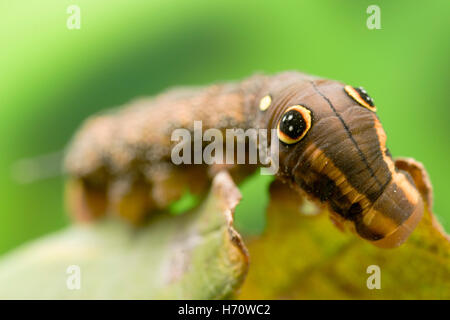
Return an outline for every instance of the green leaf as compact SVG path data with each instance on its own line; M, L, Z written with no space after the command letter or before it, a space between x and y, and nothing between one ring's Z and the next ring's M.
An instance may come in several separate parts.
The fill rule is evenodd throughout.
M248 257L240 236L233 228L233 211L240 199L240 193L227 173L219 173L215 178L209 195L200 207L179 216L161 214L154 217L146 227L136 230L122 222L110 219L91 225L75 225L55 234L43 238L16 250L4 257L0 263L0 299L130 299L216 299L228 297L241 285L248 267ZM80 267L80 290L69 290L67 284L73 274L67 274L67 268L73 265Z
M326 210L316 215L306 215L301 212L305 206L304 200L300 200L278 183L271 186L272 198L268 209L267 228L262 236L245 241L252 261L249 273L238 298L243 299L450 299L450 240L426 205L423 219L407 241L396 249L380 249L350 233L343 233L331 223ZM368 289L367 282L372 273L367 273L367 268L373 264L380 268L381 289ZM424 193L425 199L431 201L429 195Z

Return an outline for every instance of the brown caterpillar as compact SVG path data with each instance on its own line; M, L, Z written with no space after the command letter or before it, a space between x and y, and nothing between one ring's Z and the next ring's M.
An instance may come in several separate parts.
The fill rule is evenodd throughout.
M381 247L395 247L404 242L420 220L423 213L424 203L410 174L397 168L386 146L386 136L377 116L374 102L362 88L355 88L336 81L322 79L296 72L285 72L273 76L257 75L240 82L221 84L200 88L174 89L156 97L138 100L119 110L99 115L87 121L74 139L66 159L66 168L69 174L68 201L72 212L81 220L97 218L113 211L136 225L141 223L150 212L164 208L180 197L187 187L200 194L206 190L211 176L218 170L227 169L235 179L241 180L256 169L257 165L174 165L171 161L171 134L174 129L186 128L192 131L194 120L202 120L204 130L215 128L223 131L228 128L277 129L278 140L268 142L279 144L279 170L276 176L295 190L305 193L316 201L327 204L334 220L349 226L363 238Z

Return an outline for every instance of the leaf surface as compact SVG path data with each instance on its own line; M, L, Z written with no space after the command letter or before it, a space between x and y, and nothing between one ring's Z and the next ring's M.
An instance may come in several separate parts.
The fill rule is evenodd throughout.
M331 223L326 209L317 215L306 215L299 212L306 207L278 184L271 185L272 198L268 208L267 227L263 235L246 241L251 259L251 265L249 273L238 298L243 299L450 299L450 240L427 207L423 218L416 229L404 244L394 249L380 249L350 233L343 233ZM367 273L367 268L372 265L379 266L381 273L381 289L368 289L367 282L372 273Z
M130 227L121 221L110 219L90 225L75 225L55 234L39 239L16 250L4 257L0 263L0 298L5 299L181 299L216 299L228 297L241 285L247 271L248 261L247 253L239 235L233 228L233 211L240 199L240 193L227 173L221 172L215 177L209 196L198 208L179 216L161 214L154 217L147 226L137 230ZM80 267L80 290L72 290L74 273L67 273L67 268L73 265Z

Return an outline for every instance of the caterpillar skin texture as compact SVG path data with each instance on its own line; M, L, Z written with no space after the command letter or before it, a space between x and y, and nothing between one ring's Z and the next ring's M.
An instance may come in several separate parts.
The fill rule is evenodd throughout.
M234 128L278 129L279 139L268 143L279 143L279 169L276 177L294 189L327 206L334 220L352 229L361 237L381 247L395 247L404 242L420 220L423 213L424 203L409 173L397 168L386 147L386 135L376 114L373 102L363 89L353 88L337 81L323 79L296 72L285 72L273 76L257 75L240 82L221 84L200 88L184 88L171 90L156 97L137 100L122 108L98 115L87 120L75 137L68 151L65 164L70 177L67 190L69 208L79 220L90 220L112 212L135 224L141 223L151 212L166 208L188 188L195 193L204 194L213 173L226 168L238 181L255 170L255 165L184 165L176 166L170 161L171 149L175 143L170 140L173 129L186 128L192 131L194 121L202 120L204 130L215 128L222 130Z

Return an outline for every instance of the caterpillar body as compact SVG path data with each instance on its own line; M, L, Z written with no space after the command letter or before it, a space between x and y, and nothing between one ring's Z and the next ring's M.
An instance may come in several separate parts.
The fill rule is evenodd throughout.
M241 164L234 165L206 164L176 165L171 161L171 151L174 145L170 135L177 128L193 129L194 121L202 121L202 130L235 128L276 129L278 139L270 139L269 144L279 144L279 170L275 176L294 190L304 193L314 200L327 205L334 219L348 226L361 237L381 247L395 247L404 242L420 220L424 209L424 203L410 174L402 168L397 167L386 146L386 136L376 113L374 102L364 89L352 87L339 82L291 71L270 76L256 75L242 81L214 85L206 87L173 89L153 98L139 99L120 109L101 114L87 120L73 140L66 157L65 166L70 178L67 189L69 208L79 220L88 220L98 218L112 212L135 224L141 223L151 212L165 208L181 196L187 187L194 193L203 194L213 174L219 170L228 170L235 179L240 180L253 172L259 165Z

